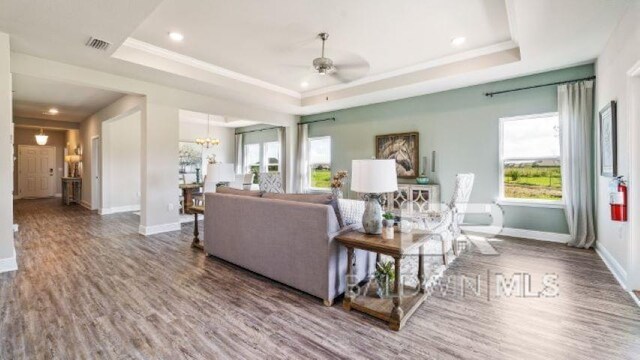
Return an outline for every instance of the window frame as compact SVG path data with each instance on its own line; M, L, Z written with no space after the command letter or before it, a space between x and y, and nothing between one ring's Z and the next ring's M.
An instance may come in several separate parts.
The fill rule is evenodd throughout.
M248 163L247 158L248 153L247 148L249 146L257 146L258 150L258 161L259 169L263 168L262 167L262 159L261 161L262 154L262 150L260 144L261 143L251 143L249 144L244 144L243 147L243 174L247 174L247 173L251 172L251 165Z
M508 117L503 117L499 119L499 154L498 158L499 178L499 190L497 202L499 205L514 206L542 207L553 208L564 208L564 200L533 199L513 198L505 197L505 188L504 179L505 171L504 164L505 160L534 160L528 159L511 158L505 159L504 152L504 125L506 122L548 117L552 116L559 117L559 112L542 113ZM560 160L562 175L562 159L560 154L558 157L547 157L535 158L535 160L556 159ZM562 145L560 142L560 149ZM558 140L561 142L561 138Z
M332 163L332 140L330 135L324 135L320 136L308 137L307 142L307 156L308 170L307 168L308 174L308 181L306 185L306 189L311 192L323 193L326 192L331 192L331 186L326 188L314 187L311 186L312 180L312 165L309 160L311 149L311 141L319 139L329 139L329 158L330 160L329 165L331 169Z
M280 142L276 140L277 141L267 141L262 143L262 156L261 171L267 173L269 173L269 166L276 166L277 168L276 174L277 173L281 173L280 170L281 157L280 150ZM270 144L275 144L278 151L278 153L277 160L278 158L278 163L274 165L270 165L268 161L267 146Z

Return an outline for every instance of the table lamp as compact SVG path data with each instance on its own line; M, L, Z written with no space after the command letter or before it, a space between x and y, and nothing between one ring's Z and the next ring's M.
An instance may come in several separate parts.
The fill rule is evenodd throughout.
M397 191L397 185L396 164L394 159L388 160L352 160L352 171L351 190L360 193L365 193L364 198L366 202L362 222L365 233L370 234L382 234L382 219L381 196L384 193Z
M221 163L209 163L207 169L207 174L205 178L204 187L204 192L216 192L216 184L223 182L230 182L235 180L235 173L233 164Z

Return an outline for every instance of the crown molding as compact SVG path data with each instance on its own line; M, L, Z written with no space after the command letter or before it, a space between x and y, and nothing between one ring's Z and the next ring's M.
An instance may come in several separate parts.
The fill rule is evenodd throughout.
M276 92L300 99L302 95L298 92L246 75L203 61L184 55L138 40L131 38L127 38L122 45L122 46L131 48L170 60L218 75Z
M341 84L314 90L302 93L302 99L306 98L321 95L354 87L411 73L441 66L475 58L516 48L519 46L513 41L509 40L503 42L480 48L475 49L452 55L443 57L400 69L375 75L365 77L345 84Z

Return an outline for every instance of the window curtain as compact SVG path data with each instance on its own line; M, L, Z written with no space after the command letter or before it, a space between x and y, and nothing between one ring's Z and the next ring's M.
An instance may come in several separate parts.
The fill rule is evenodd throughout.
M572 241L567 245L583 248L590 248L596 240L594 221L594 200L592 163L593 139L592 129L593 115L593 92L594 84L592 80L560 85L558 89L558 107L561 138L562 186L566 217Z
M235 170L236 174L243 174L244 172L244 156L243 151L244 147L243 140L243 134L235 134Z
M277 129L278 140L279 144L279 162L278 167L281 177L282 183L282 187L286 193L287 185L287 174L286 163L287 165L286 156L286 147L287 143L286 136L286 127L282 127Z
M308 124L298 124L297 148L296 157L297 161L296 174L296 191L299 193L305 193L307 189L309 165L308 146Z

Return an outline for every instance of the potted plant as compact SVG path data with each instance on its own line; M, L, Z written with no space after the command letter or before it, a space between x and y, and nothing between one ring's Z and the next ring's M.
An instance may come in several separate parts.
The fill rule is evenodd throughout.
M377 286L376 290L376 294L381 298L389 297L391 295L395 279L395 270L394 263L390 261L382 262L376 264L376 270L374 274L375 281Z
M393 227L395 223L394 218L396 217L390 212L385 212L383 215L383 225L388 228Z

